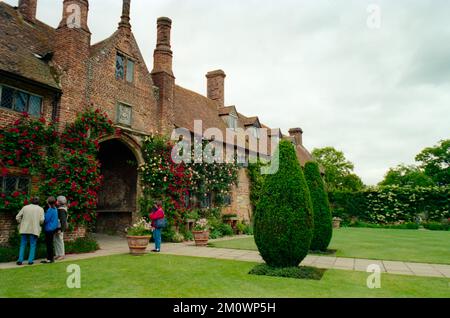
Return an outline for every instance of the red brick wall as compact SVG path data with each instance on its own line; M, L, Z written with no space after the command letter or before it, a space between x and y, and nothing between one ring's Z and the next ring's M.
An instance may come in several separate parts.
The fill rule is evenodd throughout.
M17 223L13 214L5 213L0 213L0 245L7 245L9 238L14 232L16 227L17 227Z
M225 215L236 214L240 221L244 221L248 223L251 221L253 214L252 208L250 200L250 178L249 180L247 169L243 168L239 170L238 177L238 186L233 186L231 195L232 199L231 205L222 209L222 214Z
M74 121L78 113L81 113L90 104L86 95L86 89L88 73L87 68L90 50L91 38L91 34L87 26L88 8L88 4L86 0L64 0L63 17L60 24L55 33L54 44L54 54L52 64L59 75L59 79L63 92L61 99L60 113L58 115L62 123ZM72 11L68 10L68 6L74 4L79 5L81 12L81 28L67 26L68 16Z
M64 233L64 241L69 242L74 241L79 238L83 238L86 237L87 233L87 231L86 227L82 226L75 228L73 231Z
M153 82L137 44L132 34L125 29L120 29L108 41L104 47L100 49L91 57L89 74L88 95L92 104L96 107L106 111L112 121L116 122L118 103L122 103L132 107L132 129L149 134L156 131L158 126L157 101L155 95ZM116 54L119 52L134 62L134 79L133 83L126 82L126 79L120 80L115 77Z

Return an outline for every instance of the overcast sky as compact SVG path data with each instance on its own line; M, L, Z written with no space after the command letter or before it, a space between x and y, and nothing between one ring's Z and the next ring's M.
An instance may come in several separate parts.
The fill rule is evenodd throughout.
M156 19L162 15L173 19L172 44L174 55L174 71L178 85L206 94L206 72L221 68L227 73L226 86L226 105L236 105L239 111L248 116L258 115L262 122L272 127L281 127L285 134L292 127L303 127L305 146L311 150L316 147L333 146L342 151L355 165L355 171L368 184L377 184L388 169L401 163L411 164L422 149L450 136L450 1L403 0L395 1L369 0L295 0L132 0L131 14L133 30L150 71L153 63L152 56L156 40ZM120 19L122 0L90 0L89 22L93 43L102 40L114 32ZM38 0L38 18L54 27L60 22L63 0ZM381 10L381 25L377 24L376 15L367 7L376 3ZM15 6L18 0L5 0Z

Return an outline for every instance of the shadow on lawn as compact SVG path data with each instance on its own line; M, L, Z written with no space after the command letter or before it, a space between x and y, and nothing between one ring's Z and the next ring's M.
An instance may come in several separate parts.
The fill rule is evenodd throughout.
M280 268L271 267L265 264L261 264L254 267L248 274L254 275L265 276L278 277L300 279L321 280L323 276L327 270L311 267L302 266L298 267L294 267Z

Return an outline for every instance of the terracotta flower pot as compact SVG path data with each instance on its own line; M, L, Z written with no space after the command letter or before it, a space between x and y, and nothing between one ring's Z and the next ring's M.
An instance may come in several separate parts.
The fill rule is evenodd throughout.
M207 245L209 238L209 231L193 231L194 239L197 246L207 246Z
M147 247L148 247L151 236L127 236L128 245L130 250L131 255L144 255L146 252Z

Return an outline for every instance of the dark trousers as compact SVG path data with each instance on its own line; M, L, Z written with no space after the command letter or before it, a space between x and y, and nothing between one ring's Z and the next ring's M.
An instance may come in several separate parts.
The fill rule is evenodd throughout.
M55 231L47 232L46 230L45 234L45 238L47 251L47 260L52 261L54 260L54 239L54 235Z

